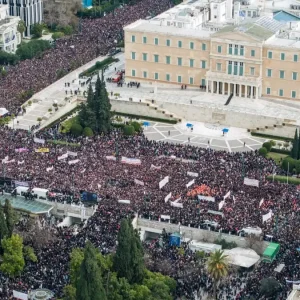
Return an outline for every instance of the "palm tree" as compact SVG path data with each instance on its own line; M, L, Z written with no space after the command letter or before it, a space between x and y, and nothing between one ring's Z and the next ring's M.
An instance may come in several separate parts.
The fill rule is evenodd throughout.
M228 262L228 255L224 255L224 251L220 250L216 250L215 252L211 253L211 254L207 261L206 266L207 264L207 269L214 281L213 284L213 291L214 299L217 299L217 285L220 280L222 278L227 276L229 267Z

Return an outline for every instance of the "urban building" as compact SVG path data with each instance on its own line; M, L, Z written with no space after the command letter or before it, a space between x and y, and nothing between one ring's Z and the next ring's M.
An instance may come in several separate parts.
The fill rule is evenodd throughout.
M10 16L17 16L21 18L25 23L26 28L25 35L29 37L30 33L31 26L37 23L41 23L43 19L43 0L0 0L0 4L5 4L9 5L9 12Z
M233 2L229 0L213 0L209 2L198 0L191 0L172 8L156 17L145 20L139 20L125 27L125 51L126 79L133 81L140 81L166 83L199 87L208 92L234 96L256 98L260 97L300 99L300 23L297 16L288 11L283 10L271 12L260 9L250 16L242 7L241 2Z
M17 50L17 45L21 43L21 36L17 29L20 19L19 17L15 17L9 16L9 6L7 5L0 5L0 51L4 51L6 52L13 53Z

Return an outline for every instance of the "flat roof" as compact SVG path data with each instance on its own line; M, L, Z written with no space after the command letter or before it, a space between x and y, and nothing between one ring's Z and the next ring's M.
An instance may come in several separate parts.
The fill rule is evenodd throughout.
M207 30L199 29L195 28L195 29L180 28L171 26L162 26L155 24L151 23L150 21L144 20L139 20L135 22L125 27L124 26L124 30L131 31L147 32L154 33L169 35L176 35L185 37L204 38L208 38L215 32Z
M271 38L264 43L267 45L269 45L288 48L293 48L300 49L300 41L298 40L288 39L276 37L273 37Z

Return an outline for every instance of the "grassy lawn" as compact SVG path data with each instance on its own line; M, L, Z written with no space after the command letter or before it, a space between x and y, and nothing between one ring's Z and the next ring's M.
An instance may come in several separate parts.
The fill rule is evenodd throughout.
M273 159L279 166L281 161L282 160L289 155L277 153L271 152L268 153L267 154L267 158L270 158Z
M277 175L279 176L274 176L274 181L275 181L283 183L287 183L287 177L285 176L281 176ZM289 177L288 179L288 183L290 184L294 184L299 185L300 183L300 178ZM273 176L271 175L266 178L270 181L273 181Z

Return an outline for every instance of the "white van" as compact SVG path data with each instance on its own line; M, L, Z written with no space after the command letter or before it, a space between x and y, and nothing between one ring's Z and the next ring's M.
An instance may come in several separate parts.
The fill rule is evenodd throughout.
M255 236L260 236L262 233L262 229L258 227L246 227L244 228L239 231L238 230L238 235L244 236L247 235L245 236L252 234L257 235Z
M26 193L28 191L29 187L19 186L16 188L17 195L23 196L23 193Z
M47 198L47 194L49 190L40 188L33 188L32 190L34 195L36 198L46 200Z

